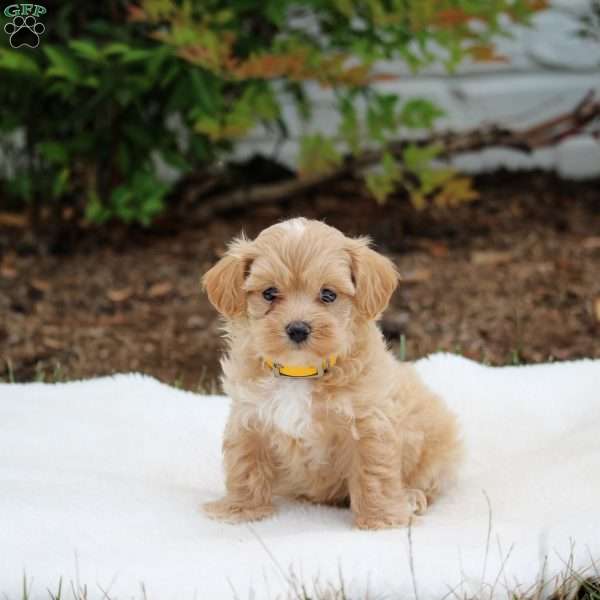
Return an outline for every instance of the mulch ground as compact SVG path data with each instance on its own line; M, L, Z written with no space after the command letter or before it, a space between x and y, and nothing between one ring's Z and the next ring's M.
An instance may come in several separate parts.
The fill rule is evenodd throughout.
M350 234L371 234L378 248L393 258L404 278L381 325L392 346L414 359L437 350L453 351L492 364L600 357L600 182L564 183L550 174L537 173L487 175L476 180L482 198L471 205L417 213L399 197L380 207L367 197L359 184L350 180L280 205L271 205L216 218L207 225L193 226L193 207L184 219L168 219L150 231L115 228L81 233L64 243L55 243L51 252L40 253L14 229L0 229L0 378L18 380L80 378L139 370L190 389L210 388L216 379L221 342L216 314L200 291L199 278L223 250L227 241L243 229L250 237L278 219L300 215L323 219Z

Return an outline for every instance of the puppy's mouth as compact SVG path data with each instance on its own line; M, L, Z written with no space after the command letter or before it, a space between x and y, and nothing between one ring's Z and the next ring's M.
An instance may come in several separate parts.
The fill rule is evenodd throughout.
M339 350L336 337L333 335L332 326L307 319L292 319L282 322L274 323L262 322L263 328L258 329L254 338L254 342L260 355L282 363L299 365L316 363L332 354L339 354Z
M284 342L284 346L277 349L273 354L274 358L282 363L298 365L308 363L318 362L321 357L321 353L315 348L310 338L297 342L287 339Z

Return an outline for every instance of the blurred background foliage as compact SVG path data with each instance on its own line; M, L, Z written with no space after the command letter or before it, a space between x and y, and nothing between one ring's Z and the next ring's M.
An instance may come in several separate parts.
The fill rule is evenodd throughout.
M543 0L315 0L293 1L207 0L203 1L145 0L135 4L117 0L98 3L83 3L70 0L49 8L44 20L47 29L37 50L0 48L0 150L5 158L0 165L0 197L11 210L29 210L34 224L42 212L52 215L72 214L100 224L113 219L148 224L168 205L173 186L157 176L156 160L164 161L183 175L205 169L229 157L237 142L260 124L284 138L290 134L282 103L291 101L297 114L308 123L311 113L310 86L317 84L333 91L340 117L339 129L333 137L313 133L301 137L297 168L299 176L333 169L349 158L377 148L383 160L365 174L369 191L381 202L398 186L403 186L417 209L432 203L450 205L476 197L469 179L434 164L440 147L409 145L400 157L387 150L389 144L407 132L429 130L444 111L423 98L402 98L377 91L373 84L390 76L376 67L380 61L401 60L415 72L435 62L451 71L465 58L488 61L501 60L495 53L491 38L505 33L511 22L526 23L534 11L544 8Z

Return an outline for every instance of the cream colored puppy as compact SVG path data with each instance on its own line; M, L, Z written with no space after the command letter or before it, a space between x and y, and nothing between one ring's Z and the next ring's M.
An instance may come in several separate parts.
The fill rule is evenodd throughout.
M321 503L351 506L357 527L375 529L407 525L413 513L420 513L452 481L461 455L456 420L438 397L425 387L411 365L398 363L387 348L376 322L397 286L398 275L391 261L369 248L368 238L351 239L321 222L297 218L268 227L253 242L242 237L233 241L224 257L204 275L203 282L211 302L224 317L229 351L222 361L224 391L233 399L223 445L227 493L223 499L203 505L208 516L231 522L263 519L274 512L273 497L278 495Z

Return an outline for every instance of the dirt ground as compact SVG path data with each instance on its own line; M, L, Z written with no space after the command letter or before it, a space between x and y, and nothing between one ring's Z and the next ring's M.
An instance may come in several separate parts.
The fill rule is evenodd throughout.
M417 213L398 197L381 207L365 196L359 183L347 181L282 205L272 205L218 218L203 226L193 226L193 208L183 220L168 219L151 231L115 229L89 232L54 246L54 251L40 255L13 230L0 230L0 378L17 381L80 378L138 370L190 389L210 389L216 380L221 342L216 314L200 291L199 278L223 250L227 241L243 229L250 237L276 220L297 215L320 218L350 234L371 234L379 250L391 255L404 278L381 325L392 346L411 359L439 350L448 350L494 364L600 357L600 182L568 183L538 172L478 177L476 184L482 199L460 208Z

